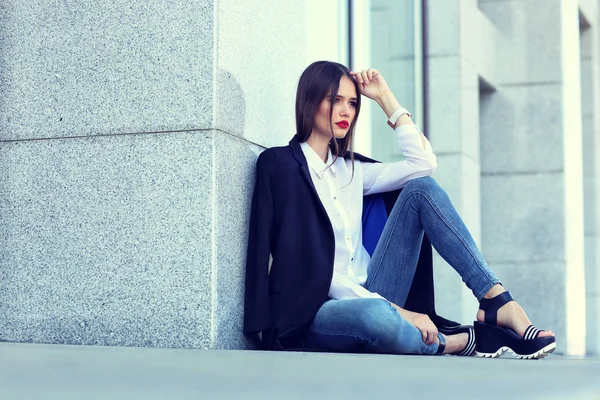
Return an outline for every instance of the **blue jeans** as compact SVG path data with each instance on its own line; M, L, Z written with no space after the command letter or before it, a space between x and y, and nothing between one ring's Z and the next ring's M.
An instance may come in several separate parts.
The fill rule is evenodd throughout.
M495 284L501 283L489 268L468 230L452 204L447 194L432 177L412 179L401 192L390 215L368 266L368 277L364 285L368 290L378 293L386 299L401 307L405 304L415 272L423 238L424 231L436 250L459 274L479 301ZM426 345L419 330L407 321L384 299L362 299L329 300L318 311L303 341L308 348L326 351L391 353L396 354L436 354L438 344Z

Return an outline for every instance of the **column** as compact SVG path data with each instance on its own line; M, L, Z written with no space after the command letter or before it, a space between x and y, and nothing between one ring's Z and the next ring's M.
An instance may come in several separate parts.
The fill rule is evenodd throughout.
M245 2L243 9L233 0L212 1L136 2L120 0L83 3L12 2L0 8L0 302L0 340L23 342L166 347L235 348L248 346L242 335L243 284L250 197L253 189L254 163L263 146L287 143L293 134L293 102L297 80L303 67L294 60L304 59L305 21L303 2L265 4L264 0Z

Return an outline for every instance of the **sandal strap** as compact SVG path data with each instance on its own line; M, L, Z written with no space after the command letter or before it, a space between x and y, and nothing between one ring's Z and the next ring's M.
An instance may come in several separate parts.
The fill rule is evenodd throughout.
M438 355L443 355L446 345L446 341L444 337L441 333L438 333L438 337L439 341L438 349L436 353Z
M485 312L484 321L485 323L493 325L497 325L497 313L500 308L507 303L514 300L509 291L506 291L493 298L489 299L482 298L480 302L480 309Z
M534 326L535 325L530 325L525 331L523 337L523 339L527 340L531 340L536 339L540 332L544 331L539 329Z
M475 335L474 329L470 328L468 332L468 340L467 344L463 350L457 354L455 355L460 356L469 356L473 354L475 350L476 346Z

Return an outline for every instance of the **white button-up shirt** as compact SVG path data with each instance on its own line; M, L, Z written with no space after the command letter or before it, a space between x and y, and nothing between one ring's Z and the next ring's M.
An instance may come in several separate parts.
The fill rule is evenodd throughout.
M362 243L362 216L363 196L376 193L391 191L401 188L411 179L430 175L436 168L436 158L428 141L415 124L400 125L395 130L398 138L399 146L405 159L401 161L388 163L366 163L355 160L354 167L354 176L351 182L352 172L352 161L339 157L335 162L330 150L325 164L306 141L300 144L307 161L312 180L333 227L335 242L334 272L329 292L330 297L336 299L363 298L382 298L379 294L370 292L362 286L367 278L367 269L370 257Z

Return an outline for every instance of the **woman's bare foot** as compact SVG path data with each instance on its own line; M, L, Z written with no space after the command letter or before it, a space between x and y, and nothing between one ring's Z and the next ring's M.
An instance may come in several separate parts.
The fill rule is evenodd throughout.
M469 337L467 333L459 333L461 334L449 335L443 335L446 341L446 346L443 354L456 354L462 351L467 346Z
M525 330L532 324L522 307L515 301L510 301L499 309L497 315L497 321L498 325L509 328L515 331L519 336L523 337ZM497 284L483 297L488 298L492 298L506 291L501 285ZM485 313L482 309L478 310L476 319L480 322L484 322ZM556 336L550 331L544 331L539 333L539 337L545 337Z

